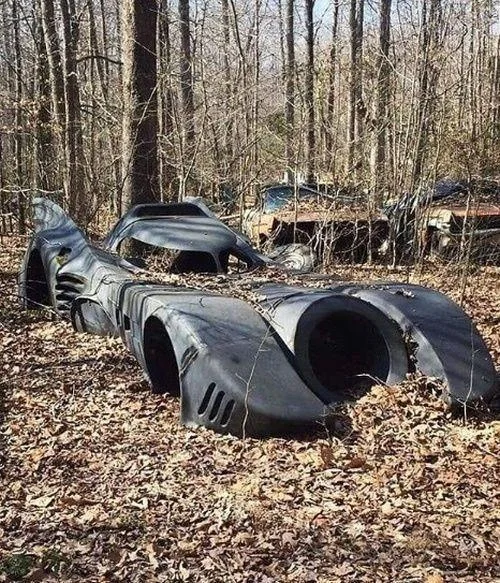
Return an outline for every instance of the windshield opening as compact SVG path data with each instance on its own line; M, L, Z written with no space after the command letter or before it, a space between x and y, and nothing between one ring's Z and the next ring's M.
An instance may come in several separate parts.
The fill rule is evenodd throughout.
M217 262L210 253L201 251L191 251L174 249L161 247L149 244L134 238L124 238L119 245L119 253L128 261L137 266L150 271L160 271L166 273L173 273L177 274L186 273L217 273L218 269Z

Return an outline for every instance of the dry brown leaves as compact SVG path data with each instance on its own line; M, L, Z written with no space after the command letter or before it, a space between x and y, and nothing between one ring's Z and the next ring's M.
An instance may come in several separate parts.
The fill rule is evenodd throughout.
M366 203L362 202L347 204L343 203L338 200L327 197L312 197L309 199L304 197L296 201L292 199L288 202L274 214L278 217L288 216L289 217L297 212L302 220L307 220L306 216L312 220L317 220L321 222L325 220L353 221L360 220L367 220L371 215ZM373 214L378 217L378 212Z
M42 312L21 312L13 299L15 273L22 249L20 240L11 240L0 252L0 402L1 406L0 579L81 581L298 582L395 581L436 583L450 581L498 581L500 538L498 494L500 454L500 421L451 419L426 379L415 379L395 388L377 387L351 407L338 410L338 432L332 436L320 431L308 440L241 440L179 426L177 400L152 395L137 364L128 356L119 341L75 334L70 325ZM499 325L498 270L478 270L467 290L465 307L475 318L499 363ZM433 270L419 278L456 296L460 290L449 274ZM384 270L343 268L336 274L343 278L388 277ZM391 276L404 280L404 271Z

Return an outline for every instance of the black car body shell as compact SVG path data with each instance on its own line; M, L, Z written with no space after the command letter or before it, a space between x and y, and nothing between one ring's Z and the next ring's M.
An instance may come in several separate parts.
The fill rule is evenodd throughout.
M196 253L206 253L211 256L217 272L226 272L228 255L232 254L245 262L248 268L261 266L269 260L255 251L246 237L232 230L216 218L206 205L198 199L190 199L190 202L163 204L145 204L135 206L120 219L103 242L104 247L114 252L119 252L121 244L129 238L154 247L171 249L176 251Z
M52 306L60 315L69 318L77 331L120 336L147 374L154 390L180 396L182 422L187 425L202 425L222 433L260 437L287 433L317 425L328 425L334 417L333 407L348 397L350 389L361 379L394 384L416 369L446 382L445 399L453 406L489 401L497 392L496 371L483 341L468 316L444 295L422 287L396 283L367 285L346 284L324 289L301 288L272 283L257 290L259 305L253 306L240 299L211 292L154 283L136 279L137 268L113 252L126 233L138 233L136 224L146 217L144 228L156 219L165 231L174 222L173 234L154 230L151 240L183 250L208 251L216 256L233 252L253 268L268 261L252 249L245 238L227 229L202 204L192 203L195 208L160 205L146 209L137 207L119 221L101 248L92 245L69 217L55 204L42 198L34 201L35 233L26 252L19 278L20 294L26 307ZM194 231L195 220L201 218L202 232Z

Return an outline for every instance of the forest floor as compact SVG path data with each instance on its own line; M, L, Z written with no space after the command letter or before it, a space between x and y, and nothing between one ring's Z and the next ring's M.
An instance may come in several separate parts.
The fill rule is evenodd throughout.
M32 581L219 582L269 583L274 582L500 582L500 421L492 415L452 418L432 389L432 383L424 379L410 380L397 387L376 387L353 405L345 408L338 436L320 433L307 439L242 440L201 429L187 429L179 424L179 402L168 396L152 395L137 363L126 352L119 340L75 334L68 323L54 318L48 311L23 312L16 302L15 278L25 243L21 238L4 238L0 253L0 582L21 579ZM464 291L464 309L474 318L496 361L500 366L500 268L475 268ZM335 267L335 276L344 279L389 279L422 282L460 299L462 275L456 266L425 265L423 273L374 267Z

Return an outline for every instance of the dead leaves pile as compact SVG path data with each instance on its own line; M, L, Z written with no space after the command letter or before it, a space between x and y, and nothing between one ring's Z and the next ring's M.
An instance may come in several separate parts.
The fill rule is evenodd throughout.
M120 341L75 334L70 325L42 312L23 312L15 305L15 273L22 248L20 240L14 240L0 252L0 470L0 581L19 579L34 581L82 581L295 582L394 581L438 583L445 581L498 581L500 538L498 497L500 422L494 419L451 419L435 392L439 388L428 380L415 378L396 388L376 387L353 406L338 409L338 429L333 436L320 431L309 439L242 440L179 426L179 403L173 398L152 395L136 362L127 355ZM464 307L474 315L499 363L498 298L494 294L499 272L482 271L474 279ZM435 271L426 282L449 291L453 283ZM358 279L367 279L364 267L357 272Z

